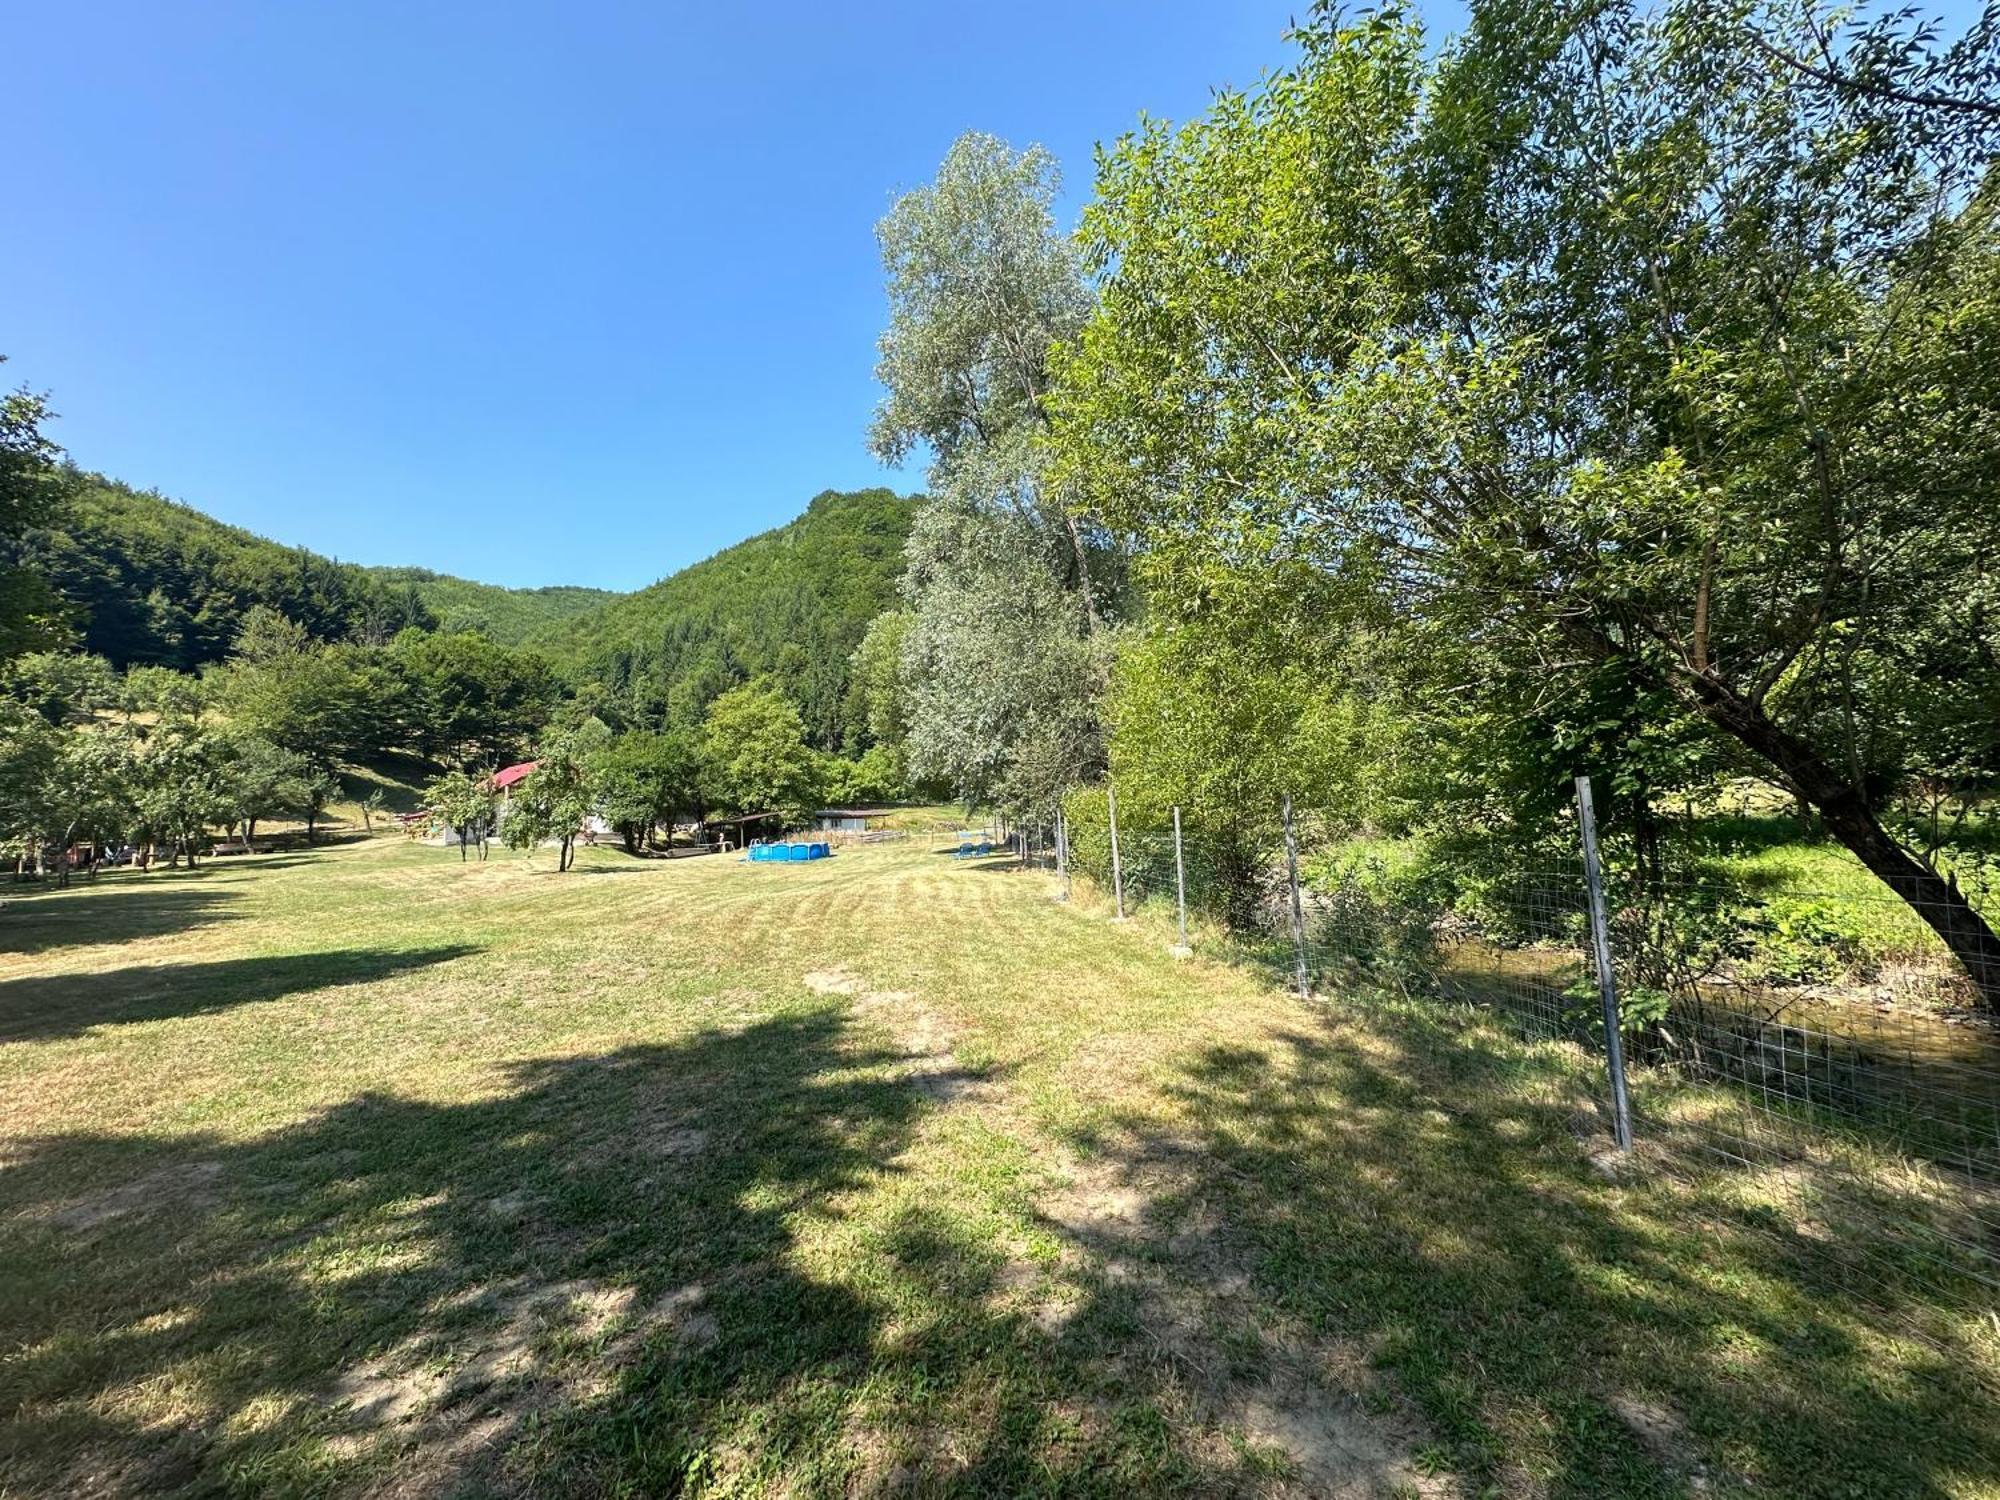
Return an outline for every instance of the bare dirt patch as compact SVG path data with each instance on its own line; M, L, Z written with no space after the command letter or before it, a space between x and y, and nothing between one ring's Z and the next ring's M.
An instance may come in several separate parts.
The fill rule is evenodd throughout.
M1191 1187L1183 1154L1167 1146L1135 1162L1098 1158L1072 1163L1067 1181L1040 1196L1039 1214L1066 1241L1062 1267L1029 1306L1029 1316L1046 1331L1060 1331L1090 1299L1092 1286L1118 1286L1137 1299L1138 1332L1120 1358L1164 1368L1174 1387L1187 1394L1196 1421L1220 1445L1283 1453L1283 1472L1257 1476L1256 1492L1350 1500L1391 1495L1448 1496L1457 1493L1449 1481L1419 1473L1411 1459L1424 1437L1413 1413L1380 1404L1373 1372L1362 1351L1271 1315L1252 1294L1252 1258ZM1006 1278L1017 1289L1028 1278Z
M608 1393L641 1347L663 1332L689 1347L712 1342L720 1332L703 1287L689 1283L642 1306L634 1288L570 1279L554 1283L470 1287L435 1305L446 1316L483 1308L490 1319L476 1329L419 1334L341 1374L328 1391L328 1404L345 1407L353 1442L398 1430L402 1450L395 1474L373 1493L387 1497L482 1492L515 1429L531 1414Z
M850 996L853 1013L885 1028L911 1064L904 1076L923 1096L940 1103L987 1100L995 1097L990 1081L962 1065L957 1052L964 1031L909 991L871 989L860 979L843 968L810 972L802 978L807 988L818 994Z
M49 1214L49 1223L69 1231L86 1231L118 1218L170 1208L182 1212L205 1206L215 1199L224 1170L220 1162L196 1161L159 1169L97 1195L75 1201Z
M823 995L848 995L858 993L864 988L859 979L843 969L812 971L803 975L803 982L813 993Z
M400 1424L436 1399L444 1384L437 1372L421 1369L398 1370L394 1367L412 1352L403 1349L341 1373L328 1393L331 1404L347 1407L349 1419L364 1427L386 1427Z

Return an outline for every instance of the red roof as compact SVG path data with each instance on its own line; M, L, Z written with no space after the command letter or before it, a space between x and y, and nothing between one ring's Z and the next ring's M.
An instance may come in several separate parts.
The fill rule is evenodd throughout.
M507 789L524 778L537 768L538 762L529 761L512 765L496 773L493 778L493 785L496 790Z

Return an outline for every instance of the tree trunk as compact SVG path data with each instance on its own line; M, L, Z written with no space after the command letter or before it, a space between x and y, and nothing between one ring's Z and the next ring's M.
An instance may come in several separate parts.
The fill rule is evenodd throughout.
M1077 566L1078 581L1085 617L1085 633L1088 637L1096 633L1099 623L1093 586L1089 571L1088 557L1077 519L1065 506L1063 516Z
M1705 674L1685 680L1695 706L1703 716L1778 769L1794 794L1817 810L1826 831L1853 853L1927 924L1962 966L1984 1010L2000 1012L2000 938L1952 881L1905 850L1882 825L1861 791L1835 772L1811 745L1770 720L1760 708Z
M467 861L467 833L465 829L455 830L459 838L462 864Z

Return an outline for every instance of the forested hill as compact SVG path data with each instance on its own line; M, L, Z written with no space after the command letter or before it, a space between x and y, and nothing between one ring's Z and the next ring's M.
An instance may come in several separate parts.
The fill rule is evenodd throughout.
M361 567L267 539L160 496L93 475L74 474L60 515L23 538L22 560L45 575L71 613L82 647L119 667L155 664L189 672L226 657L250 608L265 604L327 642L386 642L404 628L477 632L503 645L532 647L547 656L573 688L593 690L631 722L694 723L717 694L758 675L772 676L799 708L813 742L829 749L853 743L856 717L848 702L850 658L874 616L894 604L913 503L887 489L821 493L801 516L629 595L569 586L510 590L411 567Z
M749 677L769 674L800 709L810 738L826 749L850 743L859 724L848 700L849 660L875 615L894 605L914 503L884 487L848 493L822 492L796 520L727 549L642 590L531 638L573 683L597 682L638 721L692 722L713 696Z
M67 607L85 650L104 656L115 666L155 665L190 671L226 655L248 610L258 603L276 609L321 641L386 640L406 626L433 623L420 597L408 587L393 587L358 567L260 537L154 493L143 492L97 475L77 473L65 487L66 501L53 519L23 536L21 561L42 573Z
M85 648L119 666L158 665L189 671L226 656L246 612L257 603L278 610L322 641L385 641L407 626L475 631L508 645L620 596L609 591L577 587L510 589L462 580L419 568L371 568L340 562L304 548L287 546L215 519L189 506L92 474L75 473L58 517L23 539L23 560L41 572L69 607Z
M503 644L517 645L622 596L614 591L573 585L555 585L533 588L508 588L437 573L421 567L372 567L364 569L371 577L395 591L413 590L442 631L475 631Z

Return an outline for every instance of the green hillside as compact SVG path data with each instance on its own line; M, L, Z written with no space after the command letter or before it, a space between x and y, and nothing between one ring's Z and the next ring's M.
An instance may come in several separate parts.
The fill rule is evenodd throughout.
M501 644L545 653L567 682L628 722L694 724L713 697L753 677L771 677L798 706L814 743L828 750L854 745L859 724L848 702L849 661L873 617L895 603L913 502L886 489L820 494L799 517L629 595L573 585L514 590L440 574L421 567L361 567L264 538L161 496L96 476L75 474L63 514L25 539L21 559L44 574L69 609L83 649L107 657L115 667L158 664L189 672L226 657L248 610L259 604L278 610L323 641L386 642L405 628L477 632Z
M519 645L530 638L620 597L615 591L574 585L554 585L535 588L508 588L450 576L419 567L374 567L364 570L392 590L412 589L442 629L449 631L475 631L505 645Z
M386 640L406 626L433 623L418 595L371 576L368 570L263 538L174 501L92 474L72 473L62 513L21 539L20 560L44 576L67 607L84 649L105 656L117 667L144 664L191 670L225 656L246 612L257 603L277 609L321 640Z
M795 521L747 540L648 587L530 638L550 655L564 676L576 684L597 683L636 720L692 723L710 699L741 680L768 673L799 707L812 738L825 749L841 746L857 727L847 701L849 659L875 615L894 604L914 502L884 487L848 493L823 491Z

